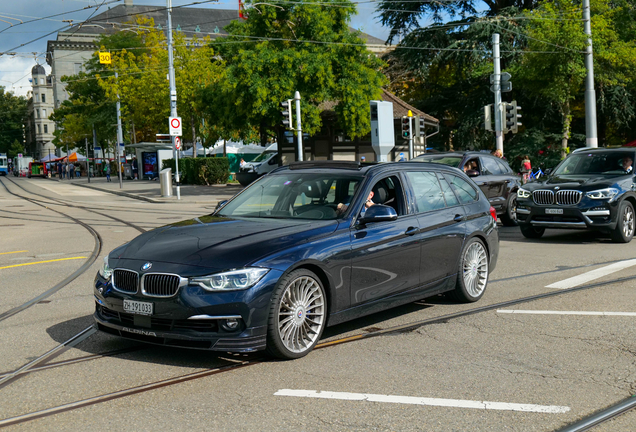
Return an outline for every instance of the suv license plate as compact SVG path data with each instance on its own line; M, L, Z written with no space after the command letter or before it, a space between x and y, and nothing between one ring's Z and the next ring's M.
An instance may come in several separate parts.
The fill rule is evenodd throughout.
M545 209L545 213L548 214L563 214L563 209Z
M124 311L134 314L145 315L153 315L153 303L136 301L130 300L123 300L123 307Z

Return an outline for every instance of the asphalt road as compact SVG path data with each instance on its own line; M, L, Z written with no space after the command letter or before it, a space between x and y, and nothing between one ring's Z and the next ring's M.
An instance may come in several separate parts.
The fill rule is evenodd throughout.
M597 234L550 230L542 240L525 240L517 228L500 227L501 243L500 257L484 297L475 305L455 304L440 295L326 330L321 348L296 361L274 361L259 354L233 355L149 346L90 331L86 339L37 363L37 359L92 325L94 305L91 283L106 253L147 229L210 212L204 204L150 203L44 179L0 178L0 291L0 426L10 430L47 431L103 430L314 430L337 431L364 430L471 431L554 431L635 394L636 373L634 327L636 318L635 261L636 242L620 246ZM426 320L535 295L558 292L562 294L427 324ZM636 431L636 412L629 412L594 429L600 431ZM15 310L79 270L85 264L91 268L38 303L6 317L7 312ZM384 334L382 330L418 322L422 326ZM102 238L98 257L93 256L97 243L90 227ZM36 360L26 373L8 377L11 373Z

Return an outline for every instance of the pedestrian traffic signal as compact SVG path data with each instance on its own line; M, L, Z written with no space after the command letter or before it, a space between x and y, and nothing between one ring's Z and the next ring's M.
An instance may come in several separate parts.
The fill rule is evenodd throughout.
M521 107L517 106L516 100L509 103L504 103L504 120L502 124L503 133L509 133L507 132L518 133L518 128L521 124L519 121L522 115L517 112L521 110Z
M411 125L410 118L407 116L403 116L401 121L402 127L402 137L405 139L410 139L411 135Z
M285 129L289 130L293 129L292 122L292 117L291 104L292 100L288 100L280 103L279 105L281 109L281 114L283 118L282 121L282 125Z

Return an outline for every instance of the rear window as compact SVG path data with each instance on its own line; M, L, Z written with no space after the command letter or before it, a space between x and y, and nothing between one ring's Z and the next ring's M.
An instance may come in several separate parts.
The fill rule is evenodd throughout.
M418 213L426 212L443 208L445 207L445 202L442 190L439 182L435 173L427 172L407 172L406 174L412 186L415 196L415 202Z
M457 197L462 204L465 204L473 202L477 200L479 196L478 191L469 183L465 180L455 175L445 174L451 186Z
M434 163L441 164L457 168L459 165L462 159L461 157L453 156L436 156L433 155L429 156L420 156L414 159L421 162Z

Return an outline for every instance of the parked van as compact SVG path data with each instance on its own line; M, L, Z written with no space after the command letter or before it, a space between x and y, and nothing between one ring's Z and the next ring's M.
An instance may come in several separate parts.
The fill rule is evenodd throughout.
M246 186L261 176L266 174L279 167L277 142L268 147L258 156L252 161L244 163L237 174L237 179L241 185Z

